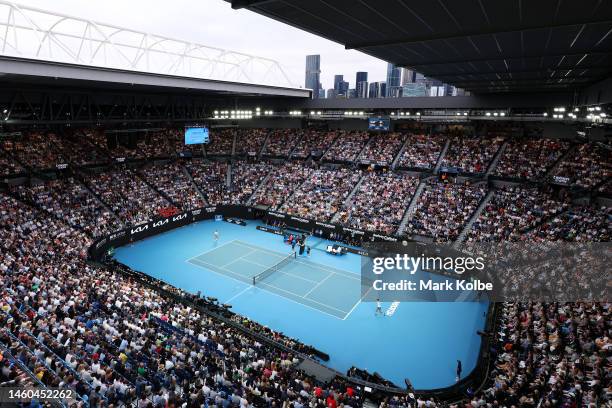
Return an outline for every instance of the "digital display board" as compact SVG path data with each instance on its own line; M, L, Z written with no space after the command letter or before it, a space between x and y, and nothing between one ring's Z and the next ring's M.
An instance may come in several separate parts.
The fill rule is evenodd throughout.
M185 129L185 145L202 144L209 143L209 129L206 127L189 127Z
M368 118L368 130L384 131L388 131L390 127L390 119L388 118L375 117L372 117Z

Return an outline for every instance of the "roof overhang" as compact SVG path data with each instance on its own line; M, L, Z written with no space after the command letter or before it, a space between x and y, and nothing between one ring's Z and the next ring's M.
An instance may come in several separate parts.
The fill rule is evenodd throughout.
M310 98L312 90L297 88L290 88L182 77L96 67L0 56L0 82L15 85L22 83L37 83L56 86L94 89L139 91L197 93L210 95L305 98Z
M412 0L322 0L312 1L290 0L227 0L235 8L244 8L288 24L397 65L415 69L429 77L478 93L530 92L578 90L612 76L612 2L599 0L497 0L493 1L471 0L440 0L434 1Z

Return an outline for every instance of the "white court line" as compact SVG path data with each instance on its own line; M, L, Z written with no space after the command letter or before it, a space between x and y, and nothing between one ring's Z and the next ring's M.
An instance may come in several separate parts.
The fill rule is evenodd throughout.
M359 300L350 310L345 316L342 320L346 320L352 313L357 307L357 306L361 304L363 299L368 295L372 288L371 286L368 290Z
M241 283L248 284L241 280L230 275L239 276L248 280L249 277L241 275L229 269L203 261L197 258L205 254L232 243L238 244L253 250L269 254L270 252L277 254L277 252L242 243L241 241L234 240L200 254L185 261L186 263L195 264L200 263L206 266L223 270L230 274L218 272L209 268L212 272L229 278ZM345 314L344 319L317 308L273 292L269 290L267 292L282 298L336 318L344 321L348 316L346 311L337 308L314 300L270 284L263 282L258 282L259 286L264 285L292 295L305 301L314 303L339 312ZM299 263L324 270L331 273L324 280L337 273L323 266L297 261ZM277 271L313 283L317 281L311 281L297 275L293 275L282 271ZM240 294L245 292L252 286L247 286ZM348 312L350 314L361 300ZM260 266L264 266L248 260L244 260ZM338 274L339 276L348 277L342 274ZM282 258L286 256L278 253ZM194 260L197 262L192 262ZM230 264L234 262L233 260Z
M311 280L298 275L293 274L283 271L279 270L275 273L280 273L300 279L311 283L317 283L317 281ZM274 265L267 266L247 259L244 259L244 261L252 264L260 266L265 268L264 270L269 268ZM225 268L226 264L222 267ZM229 264L236 262L234 261ZM256 251L258 250L253 250Z
M334 315L322 310L306 304L299 302L295 300L274 292L268 290L262 289L270 294L292 302L303 306L335 318L341 320L345 320L338 316ZM220 276L228 278L240 283L249 285L246 289L253 287L245 282L230 275L210 269L210 271ZM219 266L212 265L202 261L197 261L217 268ZM268 285L263 282L260 282L260 286L262 284L276 288L276 287L272 285ZM191 265L201 266L194 263L186 261L184 261L193 264ZM335 308L322 304L323 306L328 307L335 310ZM300 296L291 292L287 292L292 294L297 297ZM233 276L235 273L228 270ZM343 311L339 310L341 313L347 313Z
M321 305L324 305L333 309L346 313L347 312L306 297L309 295L319 286L333 275L361 282L361 278L355 277L355 274L341 269L328 267L314 263L307 262L303 262L299 260L295 260L294 262L331 273L320 281L310 290L305 295L300 296L292 292L287 291L274 285L263 282L259 283L272 287L274 287L280 290L294 295ZM281 256L278 252L259 247L238 241L237 244L252 249L256 248L258 250L266 254L278 254ZM346 319L362 301L363 297L361 297L352 307L342 320ZM314 283L316 281L310 281L299 276L290 274L279 270L278 272ZM340 271L344 273L338 273L335 271ZM263 266L254 262L251 263ZM367 295L371 289L370 288L366 294Z
M224 304L228 304L232 301L236 299L236 298L240 296L250 289L251 289L251 286L247 286L241 291L235 295L225 301Z
M333 275L335 274L332 272L323 279L317 283L314 287L303 296L305 298L312 292Z
M296 259L294 262L329 272L335 273L341 276L344 276L350 279L360 281L361 279L356 277L354 273L343 269L331 267L312 262L306 262ZM286 255L276 251L265 248L258 247L241 241L237 241L236 244L241 245L247 247L251 249L256 249L266 254L274 256L282 257L286 257Z
M231 264L236 262L253 253L257 251L253 249L252 251L239 257L220 267L225 269L226 266L231 265Z
M273 285L268 284L264 282L259 282L260 286L261 284L275 288L282 291L293 295L300 298L316 303L327 308L336 310L342 313L346 314L347 312L343 310L337 308L317 301L311 299L307 299L295 293L281 288Z
M193 257L186 260L186 262L187 262L193 259L198 258L201 256L216 250L228 245L237 241L238 240L233 240L231 241L230 241L214 248L201 253Z
M359 281L362 279L355 277L355 274L344 270L331 267L329 267L315 263L303 262L299 260L296 260L295 262L328 272L351 279ZM345 272L343 273L339 273L335 271L340 271ZM344 274L345 273L346 273L352 276L348 276Z
M190 264L202 267L202 266L206 267L213 272L218 274L219 275L229 277L235 280L245 284L250 284L242 280L238 279L228 275L224 273L217 272L214 270L209 268L223 269L216 265L211 264L204 261L202 261L195 259L197 260L184 261L189 263L191 263ZM244 279L249 280L250 278L251 277L241 275L237 273L230 270L224 269L232 275L236 275L239 276ZM203 264L205 265L198 265L198 263Z

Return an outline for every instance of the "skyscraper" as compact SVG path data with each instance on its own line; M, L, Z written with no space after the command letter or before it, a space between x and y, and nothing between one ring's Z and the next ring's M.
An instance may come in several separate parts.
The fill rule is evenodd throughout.
M386 83L384 82L374 82L369 84L369 93L368 97L371 98L378 98L385 97L386 93Z
M347 97L349 88L349 83L343 79L343 75L335 75L334 78L334 84L335 96L338 97Z
M320 83L320 55L307 55L306 58L305 81L305 87L313 90L312 94L313 98L318 98L320 93L319 89L321 88Z
M356 94L356 98L367 98L368 94L368 73L366 72L357 72L356 75L356 83L355 88Z
M387 69L387 87L385 96L390 97L398 97L402 96L402 89L404 85L415 82L418 74L413 70L396 66L396 65L389 63Z

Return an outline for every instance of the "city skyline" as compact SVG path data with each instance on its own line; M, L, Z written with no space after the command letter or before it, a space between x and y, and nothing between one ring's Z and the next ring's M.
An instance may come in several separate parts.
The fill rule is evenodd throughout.
M325 88L320 81L321 68L322 64L320 54L306 55L305 80L305 87L313 90L312 98L366 98L432 96L455 96L464 94L463 90L458 89L453 86L432 78L427 78L422 74L411 69L397 66L391 63L387 64L386 81L368 81L369 72L359 70L355 72L354 83L344 79L344 74L334 74L333 88Z

